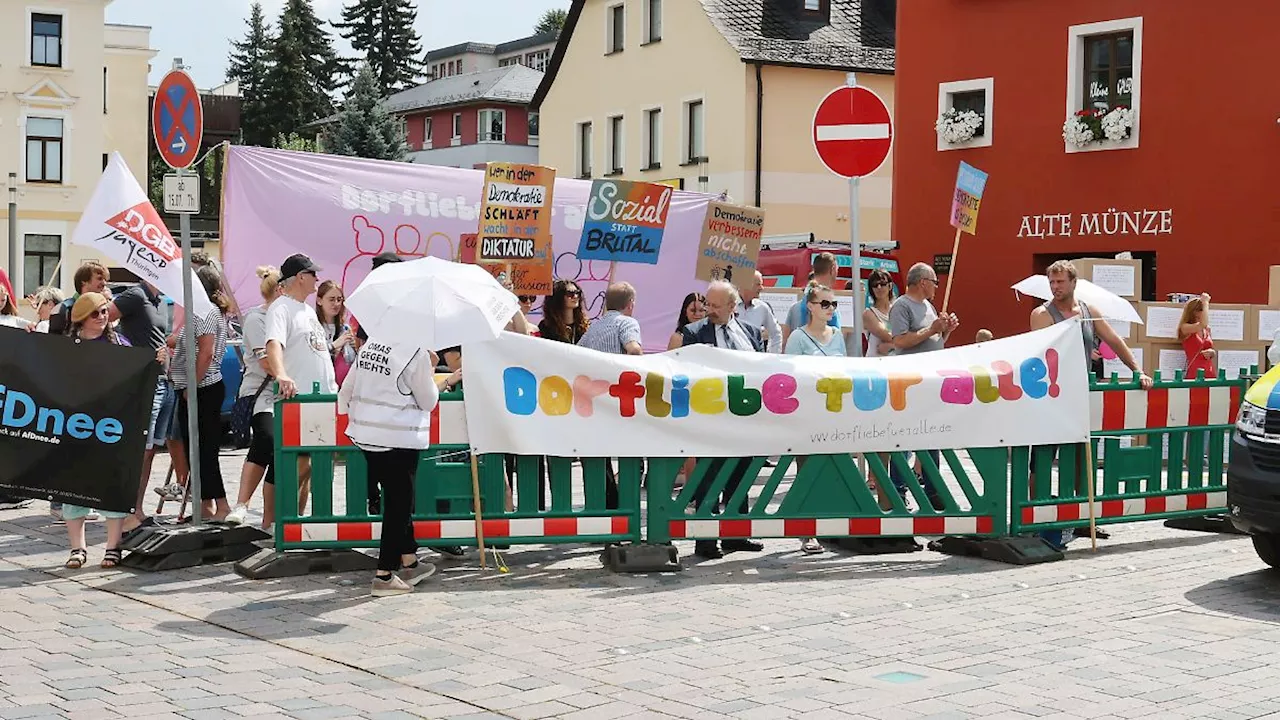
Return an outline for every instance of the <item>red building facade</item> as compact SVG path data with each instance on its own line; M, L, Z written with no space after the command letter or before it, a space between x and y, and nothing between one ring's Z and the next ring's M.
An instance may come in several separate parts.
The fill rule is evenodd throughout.
M1199 0L914 0L899 3L893 228L906 262L927 261L951 253L953 234L947 215L960 160L991 174L981 205L976 237L964 237L949 307L961 317L966 340L982 326L1001 336L1027 330L1031 302L1017 302L1009 286L1060 258L1107 257L1128 251L1143 262L1144 299L1163 300L1169 292L1210 292L1216 302L1266 303L1269 265L1280 264L1280 48L1273 38L1280 23L1280 1L1252 0L1207 4ZM1114 137L1079 146L1063 137L1067 117L1087 108L1103 116L1121 108L1108 122ZM984 120L978 136L950 144L934 128L940 114L951 108L974 111Z

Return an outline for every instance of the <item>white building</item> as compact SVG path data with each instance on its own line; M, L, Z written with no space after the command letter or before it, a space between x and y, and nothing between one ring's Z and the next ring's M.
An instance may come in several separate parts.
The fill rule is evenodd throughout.
M544 73L556 45L558 33L550 32L530 36L498 44L468 42L429 51L425 57L428 79L437 79L489 70L518 64Z
M75 267L94 254L91 248L68 245L74 229L111 152L119 151L145 187L147 170L149 65L156 52L150 48L150 28L105 23L105 8L112 0L27 0L23 2L0 1L0 182L17 185L18 242L21 248L22 268L9 268L7 194L0 203L0 263L7 269L17 292L24 295L51 281L69 291Z

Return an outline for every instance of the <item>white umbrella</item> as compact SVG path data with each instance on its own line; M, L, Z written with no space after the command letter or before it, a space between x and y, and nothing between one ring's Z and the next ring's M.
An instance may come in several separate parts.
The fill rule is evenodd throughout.
M346 306L371 338L392 337L433 350L497 338L519 307L517 298L484 269L475 265L457 263L433 257L426 257L412 261L385 264L372 272L346 300Z
M1084 302L1096 316L1109 320L1117 320L1143 324L1142 318L1129 301L1085 279L1078 279L1075 292L1076 299ZM1012 286L1013 290L1026 295L1046 300L1053 299L1047 276L1041 274L1029 277Z

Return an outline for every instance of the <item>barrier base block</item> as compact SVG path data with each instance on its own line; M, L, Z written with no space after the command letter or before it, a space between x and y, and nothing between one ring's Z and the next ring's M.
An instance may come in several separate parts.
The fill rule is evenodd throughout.
M235 573L254 580L302 576L313 573L339 573L357 571L375 571L377 566L377 558L351 550L294 550L279 552L272 548L267 548L240 559L234 566Z
M655 572L672 572L681 571L677 549L672 545L633 544L629 545L609 545L602 555L602 560L609 569L615 572L642 573Z
M912 537L846 537L832 539L823 541L834 545L844 551L862 555L899 554L917 552L923 549Z
M1238 530L1226 515L1216 515L1212 516L1171 519L1164 522L1164 526L1173 529L1202 532L1243 535L1248 534Z
M1065 558L1064 553L1055 548L1042 538L1032 537L975 538L963 537L945 537L931 543L929 548L951 555L977 557L993 561L1016 565L1026 565L1060 561Z
M150 554L135 552L127 554L121 562L122 567L149 572L173 570L192 567L238 561L260 550L256 544L248 544L220 545L215 547L161 554Z

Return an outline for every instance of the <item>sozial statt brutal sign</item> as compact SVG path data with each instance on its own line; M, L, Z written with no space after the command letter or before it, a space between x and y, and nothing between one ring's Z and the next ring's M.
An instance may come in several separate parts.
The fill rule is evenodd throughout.
M580 260L657 264L673 190L668 186L650 183L604 180L595 180L592 184L586 210L586 218L577 254Z
M485 173L484 197L479 226L477 257L480 263L511 263L535 260L540 240L550 240L551 207L555 172L552 168L533 165L506 163L488 163Z

